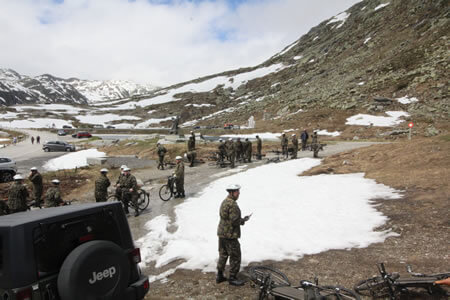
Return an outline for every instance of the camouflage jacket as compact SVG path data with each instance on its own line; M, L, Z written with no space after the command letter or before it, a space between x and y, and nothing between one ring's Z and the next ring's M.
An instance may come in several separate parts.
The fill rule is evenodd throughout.
M225 143L221 142L219 142L218 148L219 152L224 154L225 152L226 154L226 148Z
M120 174L116 182L116 184L120 186L121 184L121 182L125 177L123 173L120 173Z
M294 148L297 148L298 146L298 139L295 137L293 137L291 141L293 145Z
M133 192L137 192L138 189L136 177L130 174L129 176L123 176L123 177L120 183L120 187L125 190L123 191L129 192L129 189L133 189Z
M188 148L188 151L192 151L195 150L195 141L191 138L190 138L187 144Z
M8 194L8 203L9 209L14 210L26 210L27 208L27 201L28 195L29 197L28 191L24 185L18 182L14 182L12 186L10 188Z
M218 227L217 234L220 238L235 239L239 239L241 234L240 230L240 226L246 222L241 218L241 212L236 200L233 200L229 195L222 203L220 209L220 221Z
M228 141L225 143L225 147L227 155L234 155L236 151L236 146L234 142L232 141Z
M314 144L318 143L318 137L316 133L315 132L312 136L312 143Z
M96 180L95 183L95 193L98 194L107 194L107 189L110 185L110 181L106 175L101 174Z
M45 202L47 207L58 207L63 201L61 197L60 191L59 187L51 187L46 191L45 198Z
M281 144L282 148L283 146L287 146L288 144L288 138L286 136L282 136L281 139Z
M33 185L33 189L36 191L41 191L42 193L43 188L43 184L42 175L39 173L37 172L33 174L30 174L29 179L32 183Z
M184 163L181 161L178 163L177 164L174 172L177 178L180 179L184 179Z
M262 142L260 138L257 138L257 149L260 150L262 149Z
M158 152L158 156L164 156L167 151L165 147L161 145L158 146L157 154Z
M236 152L242 153L244 150L244 146L242 142L240 141L238 141L235 143L236 147Z
M245 147L246 151L244 152L248 153L252 153L252 145L251 141L246 141L245 144L246 144Z

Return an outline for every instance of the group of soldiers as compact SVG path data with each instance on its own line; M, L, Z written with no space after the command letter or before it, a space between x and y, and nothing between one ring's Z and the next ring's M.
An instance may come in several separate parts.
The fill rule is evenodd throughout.
M289 149L289 142L287 137L284 132L281 137L281 144L282 154L287 160L290 150L291 152L291 159L297 159L297 154L299 150L299 141L295 133L291 135L291 142L293 148ZM313 155L316 159L318 157L318 153L321 146L318 142L317 131L313 131L311 146L311 151L313 151ZM307 149L307 142L309 138L309 135L306 129L304 129L300 136L301 144L301 150L304 151Z
M32 184L33 190L33 201L28 201L30 196L27 188L24 182L25 178L20 174L16 174L13 178L14 182L8 190L8 200L7 204L0 200L0 215L22 212L28 210L31 205L38 207L42 207L43 181L42 176L39 172L36 167L31 167L28 178ZM55 207L63 205L65 204L61 197L60 186L60 180L56 179L51 180L52 186L48 188L44 196L44 203L45 207Z
M219 163L223 163L226 158L230 163L230 167L234 169L236 161L247 162L252 162L252 143L247 137L243 143L239 137L238 137L235 143L231 137L225 142L221 139L219 139L218 152L218 156ZM256 159L261 160L262 156L261 152L262 148L262 142L258 135L256 136L257 148Z

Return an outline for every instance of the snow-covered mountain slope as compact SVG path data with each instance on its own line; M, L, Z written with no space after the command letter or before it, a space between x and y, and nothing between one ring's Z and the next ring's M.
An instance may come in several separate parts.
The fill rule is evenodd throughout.
M48 74L32 77L22 75L11 69L0 69L0 105L8 106L18 104L43 103L59 103L86 104L94 102L116 99L128 98L135 95L148 94L157 87L150 85L142 85L127 81L96 81L82 80L74 78L66 79L58 78Z
M112 80L106 81L92 80L94 81L87 80L83 80L71 78L66 81L69 83L88 99L90 103L94 102L118 99L128 98L137 95L147 94L157 88L154 86L149 84L145 85L138 84L133 82L122 80Z

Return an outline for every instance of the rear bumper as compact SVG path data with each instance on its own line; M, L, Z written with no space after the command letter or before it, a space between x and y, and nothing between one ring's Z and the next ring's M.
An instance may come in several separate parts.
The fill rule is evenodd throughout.
M139 300L143 299L149 290L149 284L148 277L143 275L141 275L138 281L137 281L129 286L126 291L125 299L128 300Z

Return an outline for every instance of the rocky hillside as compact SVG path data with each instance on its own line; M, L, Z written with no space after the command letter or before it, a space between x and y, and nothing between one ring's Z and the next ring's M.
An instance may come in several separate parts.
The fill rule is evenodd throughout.
M54 103L85 104L105 100L120 99L127 98L137 94L147 94L156 88L150 85L141 85L126 81L94 81L75 79L77 78L64 79L58 78L47 74L35 77L24 76L10 69L0 69L0 106L9 106L19 104L44 103Z
M364 0L331 19L323 21L298 40L259 66L231 71L205 77L157 91L153 95L114 105L115 109L141 108L154 111L152 116L163 117L176 114L181 115L181 122L187 125L202 124L244 123L252 114L257 121L268 118L302 121L304 112L310 112L309 118L321 121L332 119L337 112L346 116L362 113L380 114L386 111L397 110L407 111L411 116L431 122L438 120L448 120L449 112L448 87L448 67L450 58L448 50L449 16L449 2L445 0ZM407 105L395 100L405 96L417 98L416 102Z

